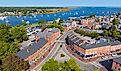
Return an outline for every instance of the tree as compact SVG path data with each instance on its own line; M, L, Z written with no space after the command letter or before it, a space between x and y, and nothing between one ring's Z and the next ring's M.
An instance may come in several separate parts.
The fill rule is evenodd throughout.
M25 34L27 34L26 30L24 26L18 26L12 27L9 25L5 24L1 24L0 27L0 61L3 63L0 63L0 70L7 71L23 71L18 69L18 68L23 67L21 69L27 68L25 67L20 66L24 64L21 64L23 61L24 60L20 61L22 60L18 61L20 60L15 56L15 54L19 49L20 45L19 47L19 42L23 42L23 41L28 39L28 36ZM14 61L19 62L21 63L19 64L20 63L14 63ZM27 64L29 63L26 64L25 62L25 66L29 65ZM14 69L16 70L11 70Z
M42 25L40 24L47 24L47 21L45 20L39 20L38 23L38 24Z
M5 29L7 30L11 28L12 27L8 24L0 24L0 30Z
M53 19L52 24L57 24L56 20L54 20Z
M77 29L73 31L75 31L75 32L80 34L82 37L82 35L87 36L94 38L98 38L100 35L96 32L90 32L78 29Z
M72 71L80 71L79 67L75 61L74 59L69 59L71 60L67 61L67 64L71 70Z
M116 26L112 25L111 27L111 31L117 30Z
M3 71L26 71L29 67L29 66L28 62L25 61L14 55L9 55L11 56L7 57L3 63L3 64L2 68L3 66Z
M59 71L59 64L56 60L52 59L49 59L49 61L45 63L42 67L42 71Z
M116 18L115 17L112 21L113 25L118 25L119 24L119 20Z
M7 42L0 41L0 60L2 60L2 61L6 59L6 57L12 54L17 52L19 50L19 46L18 43L13 43L9 44L11 43L5 43Z
M65 22L63 21L65 20L60 19L58 24L60 25Z
M70 69L67 63L68 62L66 62L58 64L60 65L60 71L70 71Z
M47 27L46 23L47 25L47 21L45 20L40 20L39 22L38 20L39 27L40 25L43 30Z
M109 36L109 31L105 30L103 32L104 37L105 36Z
M23 26L28 26L29 24L24 21L22 23Z
M115 39L116 38L120 37L120 32L116 30L112 31L112 35Z
M94 21L99 23L100 21L100 19L98 18Z
M81 70L77 64L74 59L70 59L70 60L63 62L65 63L60 63L53 59L48 59L50 60L46 62L42 67L42 71L84 71L86 70Z
M27 32L24 26L19 26L21 27L15 27L11 29L11 32L14 39L14 41L19 42L23 42L24 40L28 40Z
M99 34L95 32L92 32L90 36L93 38L98 38L99 36Z
M59 26L56 22L55 24L50 24L45 28L55 28L53 27L58 28L61 30L59 31L64 31L64 29L60 24Z
M116 27L113 25L110 30L104 30L103 35L106 36L110 36L114 38L119 38L119 40L121 36L120 35L120 31L118 31Z

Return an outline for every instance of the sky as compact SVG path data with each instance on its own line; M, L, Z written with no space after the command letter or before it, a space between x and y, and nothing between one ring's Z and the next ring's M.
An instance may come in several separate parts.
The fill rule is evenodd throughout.
M121 7L121 0L0 0L0 6L2 7L6 6L10 7L11 6L16 6L14 7L18 6L22 7L29 6L38 6L40 7L43 6L41 7L45 6L46 8L46 6L50 7L55 6L61 7L70 6L94 6L109 7Z

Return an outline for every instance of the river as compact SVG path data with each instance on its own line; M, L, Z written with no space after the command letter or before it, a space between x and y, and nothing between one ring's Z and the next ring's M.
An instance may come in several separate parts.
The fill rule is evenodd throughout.
M121 6L120 8L118 7L119 8L113 7L78 7L74 8L70 10L65 12L61 12L52 14L39 14L35 15L21 16L12 16L0 17L0 23L8 23L12 25L13 26L15 26L17 24L21 24L23 20L24 21L25 21L29 23L35 23L39 21L40 20L44 20L51 21L56 19L59 18L66 20L70 17L75 17L86 16L94 14L98 16L107 16L118 13L119 12L121 12Z

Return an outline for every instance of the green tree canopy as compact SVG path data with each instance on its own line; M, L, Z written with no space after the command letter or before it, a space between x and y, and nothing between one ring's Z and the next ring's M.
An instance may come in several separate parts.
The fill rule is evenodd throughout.
M39 19L38 24L46 24L48 22L45 20L40 20Z
M58 24L60 25L65 22L63 21L65 20L60 19Z
M43 65L42 70L43 71L59 71L59 64L56 60L52 59L51 59Z
M7 57L3 63L3 67L2 65L3 71L26 71L29 67L29 66L28 62L25 61L14 55L11 55Z
M62 31L63 33L64 29L60 24L59 26L56 22L55 24L50 24L45 28L55 28L53 27L57 28L61 29L59 30Z
M104 30L103 33L104 36L109 36L115 38L120 38L121 37L120 34L121 34L120 31L118 31L116 27L113 25L110 30Z
M24 26L28 26L30 24L25 22L27 21L23 21L22 24Z
M20 61L21 63L20 64L16 63L11 62L11 60L14 61L16 61L16 55L15 58L10 55L15 55L17 51L18 51L20 46L19 47L19 42L23 42L23 41L28 39L27 32L26 33L26 28L23 26L19 26L11 27L10 25L6 24L0 24L0 60L2 63L1 64L3 65L0 65L0 69L4 71L19 71L17 68L21 66L22 61ZM16 70L11 70L11 68L15 69ZM10 64L12 63L12 65Z
M14 41L19 42L21 42L25 40L28 40L27 32L24 26L19 26L21 27L15 27L10 30L12 34L12 36L14 39Z
M84 71L86 70L81 70L78 65L75 61L74 59L69 59L71 60L66 61L63 63L60 62L60 63L53 59L48 59L50 60L46 62L42 67L42 71Z
M115 17L112 21L113 25L115 25L119 24L119 20L116 18Z
M75 32L80 34L81 35L88 36L94 38L98 38L100 35L96 32L90 32L78 29L74 30Z

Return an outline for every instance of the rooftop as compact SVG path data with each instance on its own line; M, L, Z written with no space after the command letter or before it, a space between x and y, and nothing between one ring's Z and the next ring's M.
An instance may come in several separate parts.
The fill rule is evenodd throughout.
M43 38L51 37L50 36L52 35L52 32L39 32L35 35Z
M98 47L103 47L103 46L111 45L112 46L121 44L121 42L120 41L116 41L116 40L110 40L110 41L107 41L105 38L104 41L101 41L101 40L96 41L95 39L92 39L90 37L80 36L80 35L72 33L68 35L71 42L72 42L78 46L84 49L98 48ZM98 43L97 43L98 42Z
M38 32L36 35L36 36L43 37L43 38L50 37L52 34L53 33L61 31L57 28L55 28L49 29L51 28L47 29L49 28L46 29L42 32Z
M47 28L43 31L46 32L52 32L53 33L61 31L57 28Z
M121 64L121 57L117 58L115 58L112 60L118 63Z
M79 34L72 32L72 33L68 35L70 40L73 42L78 45L82 44L86 42L91 44L96 42L96 40L86 36L80 36Z
M121 42L117 41L113 41L109 42L103 42L95 44L82 44L80 47L84 49L88 49L101 47L105 46L110 45L112 46L121 44Z
M33 42L34 43L29 46L27 46L27 48L20 51L15 54L22 59L26 59L26 58L34 53L42 47L47 43L47 40L43 39L45 38L41 38L36 42L37 41Z

